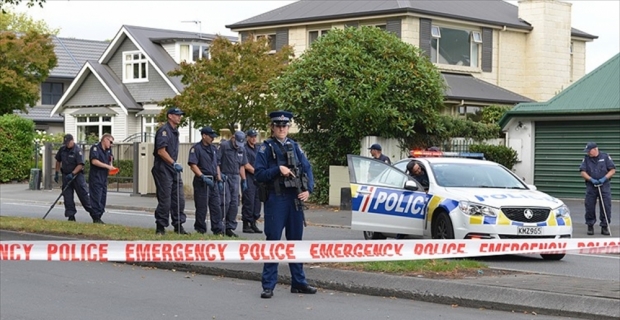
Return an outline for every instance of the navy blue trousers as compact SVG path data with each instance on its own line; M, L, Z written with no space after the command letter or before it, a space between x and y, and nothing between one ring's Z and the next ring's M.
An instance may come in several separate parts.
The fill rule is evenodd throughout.
M261 203L259 199L258 190L258 186L254 180L253 175L247 174L247 188L242 194L242 207L241 211L242 215L242 220L246 222L256 222L260 217L261 207Z
M296 192L289 191L281 195L276 195L271 192L268 199L264 205L264 230L267 241L277 241L281 240L283 229L285 229L285 235L287 240L302 240L303 234L303 212L296 210L294 200L297 196ZM276 285L278 277L278 263L265 263L263 268L262 277L262 285L263 289L274 289ZM289 263L289 267L292 281L291 285L295 287L300 287L307 286L307 283L302 263Z
M74 216L77 212L75 205L74 198L74 192L77 193L79 199L82 205L87 212L94 218L89 195L84 176L82 173L79 173L72 182L68 184L70 180L63 174L62 180L63 191L64 204L65 208L65 217Z
M210 188L203 182L201 178L195 177L193 181L194 195L194 200L196 211L196 219L194 225L194 229L199 232L207 232L206 218L207 214L207 209L209 210L210 218L210 226L213 233L224 232L224 225L223 225L219 192L215 188Z
M226 229L231 229L235 230L237 227L237 218L239 202L240 190L240 176L237 174L227 174L227 180L224 184L224 190L221 194L223 203L222 206L225 219L225 225Z
M184 198L183 182L180 174L175 171L171 166L159 161L159 163L155 164L151 171L154 178L156 189L156 195L158 202L154 215L155 215L156 224L165 227L169 226L169 221L172 220L172 225L177 227L186 222L186 216L184 212L185 203Z
M89 177L89 184L90 198L92 209L92 216L94 219L101 218L105 210L106 203L107 199L107 195L108 179L107 172L95 173L91 170Z
M600 226L603 227L607 226L607 222L611 222L611 187L609 182L607 182L600 187L600 195L598 188L588 183L587 186L585 198L585 220L587 225L594 225L596 222L596 204L598 198L599 200L599 212ZM607 212L607 221L605 218L604 212Z

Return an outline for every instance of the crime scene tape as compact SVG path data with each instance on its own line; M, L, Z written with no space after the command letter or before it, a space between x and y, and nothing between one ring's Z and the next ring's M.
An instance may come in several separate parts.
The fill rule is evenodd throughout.
M94 261L139 262L227 262L250 263L282 262L312 263L411 260L457 258L512 254L562 254L566 253L595 254L620 253L620 238L596 238L594 239L546 239L450 240L431 240L313 241L0 241L0 261Z

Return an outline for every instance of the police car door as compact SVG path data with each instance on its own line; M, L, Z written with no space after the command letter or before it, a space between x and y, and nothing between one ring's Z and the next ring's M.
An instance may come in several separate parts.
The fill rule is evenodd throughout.
M392 166L371 158L354 155L347 156L352 199L352 216L351 229L384 233L403 234L422 236L425 219L427 196L425 192L403 172Z

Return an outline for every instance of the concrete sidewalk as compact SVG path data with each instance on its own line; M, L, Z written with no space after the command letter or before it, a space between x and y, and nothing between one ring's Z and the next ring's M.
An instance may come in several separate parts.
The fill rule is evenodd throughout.
M401 298L466 307L556 315L589 319L620 319L620 282L616 281L599 280L552 275L519 273L506 275L492 276L486 275L461 279L433 279L332 269L308 264L305 269L310 283L320 288L362 294ZM146 263L140 265L146 265L212 275L246 279L259 281L263 264L177 263ZM50 205L60 195L60 190L44 191L27 190L27 184L5 184L0 186L0 202L46 203ZM307 220L312 224L329 226L346 227L350 226L350 212L325 207L306 211ZM156 205L156 199L152 197L129 196L129 194L109 193L108 198L109 208L129 210L152 211ZM290 283L288 267L281 263L279 272L281 283ZM194 208L192 200L187 200L187 213L193 212ZM2 231L2 240L9 240L11 233ZM573 206L582 206L582 202L574 201ZM257 300L261 285L257 285Z

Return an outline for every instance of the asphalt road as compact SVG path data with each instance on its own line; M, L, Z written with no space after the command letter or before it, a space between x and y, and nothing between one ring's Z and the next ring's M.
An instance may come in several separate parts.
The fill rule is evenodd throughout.
M478 258L493 268L508 269L529 272L595 279L620 281L620 255L582 255L570 254L560 261L543 261L539 255L512 255ZM104 219L107 223L154 228L154 220L151 212L111 210L104 215ZM306 228L304 232L304 238L310 240L355 240L363 239L361 232L351 230L346 227L339 228L327 227L311 227ZM7 215L33 217L41 218L50 207L37 204L31 204L4 202L0 204L0 214ZM62 205L55 207L47 218L65 220L63 214L64 210ZM85 211L78 207L77 220L90 223L91 219ZM574 237L579 238L586 238L585 229L582 225L576 225ZM264 235L246 234L239 233L244 237L248 239L264 239ZM185 225L189 231L193 225L193 217L189 216ZM239 225L238 232L242 229ZM583 231L583 235L579 234Z
M16 262L0 261L0 320L89 319L93 320L128 319L258 319L289 320L293 318L306 319L410 319L414 313L418 319L450 319L469 320L502 319L506 320L545 319L568 319L564 317L543 316L527 313L515 313L441 305L401 299L377 297L324 290L320 290L316 295L306 296L288 293L290 286L277 286L274 298L267 300L259 298L260 284L253 281L217 277L113 263L49 262ZM3 234L2 240L38 240L27 235Z

